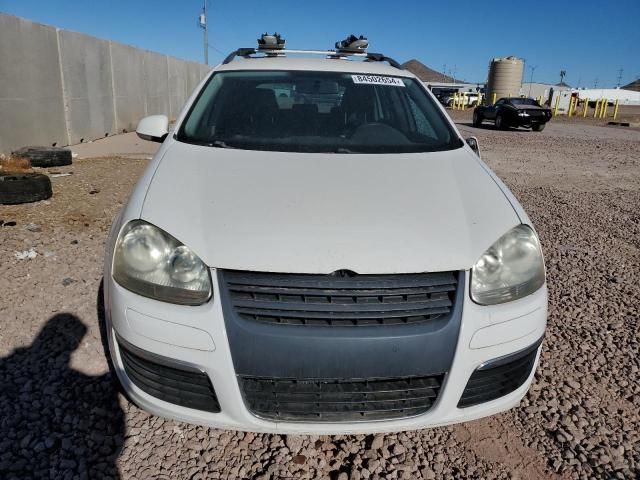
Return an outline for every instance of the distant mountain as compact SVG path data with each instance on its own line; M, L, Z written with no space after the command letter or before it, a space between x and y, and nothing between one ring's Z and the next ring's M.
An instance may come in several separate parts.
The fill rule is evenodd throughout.
M640 79L638 79L626 85L621 87L622 89L640 92Z
M402 67L411 72L423 81L426 82L454 82L453 78L428 67L416 59L412 59L402 64ZM460 79L456 79L457 81L461 81Z

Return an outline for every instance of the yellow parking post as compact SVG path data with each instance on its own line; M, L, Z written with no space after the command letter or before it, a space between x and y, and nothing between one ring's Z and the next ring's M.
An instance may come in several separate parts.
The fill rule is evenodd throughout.
M494 105L496 102L497 93L495 91L492 96L492 100L491 104Z
M603 101L603 106L601 110L602 111L601 114L600 118L606 118L608 105L608 100L605 98Z
M613 118L615 120L617 119L619 103L619 99L616 99L614 107Z
M598 118L599 109L600 107L601 102L598 98L598 100L596 100L594 112L593 118Z
M597 118L601 118L602 113L604 106L604 104L603 99L600 99L600 101Z
M478 91L478 96L476 102L476 106L480 106L482 98L482 94L479 92Z
M585 118L588 110L589 102L589 98L587 97L584 102L583 109L583 118Z
M571 96L573 97L570 97L570 101L568 111L568 117L571 117L573 112L574 104L575 97Z
M553 115L554 117L558 115L558 113L560 97L561 96L557 95L556 98L555 102Z
M463 95L463 101L462 110L466 110L468 100L466 91Z
M457 92L454 95L454 100L453 109L457 111L459 99L459 96Z

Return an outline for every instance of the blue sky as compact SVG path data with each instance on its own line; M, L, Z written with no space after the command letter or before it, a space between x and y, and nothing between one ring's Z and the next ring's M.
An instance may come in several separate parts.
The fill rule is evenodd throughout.
M498 56L516 55L526 60L525 80L530 78L530 65L535 67L533 80L557 83L561 68L567 71L566 81L573 86L593 87L596 79L599 87L617 85L618 70L622 68L622 85L640 77L640 0L499 2L488 0L479 1L437 2L415 0L321 1L295 0L235 1L210 0L210 63L218 63L226 53L240 46L254 46L258 34L267 30L282 32L291 48L331 48L335 42L350 33L367 35L371 43L370 51L380 51L402 62L414 58L437 70L456 70L456 77L476 81L485 81L489 59ZM196 61L203 61L202 33L197 27L197 17L202 7L202 0L109 0L97 2L88 0L0 0L0 12L13 14L36 21Z

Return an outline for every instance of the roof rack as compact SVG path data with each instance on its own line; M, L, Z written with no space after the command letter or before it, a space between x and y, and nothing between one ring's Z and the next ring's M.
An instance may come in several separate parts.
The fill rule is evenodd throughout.
M240 48L231 53L223 60L222 64L228 64L237 57L251 58L283 57L289 54L323 55L327 58L336 59L345 59L348 57L361 57L365 59L364 61L386 62L393 67L402 70L403 68L397 61L380 53L368 53L366 50L368 46L368 41L364 36L356 37L353 34L342 41L336 43L336 48L333 50L305 50L285 49L285 40L277 33L271 35L264 33L258 41L258 48Z
M336 50L301 50L285 49L271 50L251 48L239 48L228 55L222 63L227 65L237 57L250 58L282 57L288 54L298 54L323 55L327 58L339 59L349 57L364 57L366 61L386 62L393 67L399 69L404 69L401 64L395 60L380 53L347 53ZM260 56L251 56L257 54L264 54Z

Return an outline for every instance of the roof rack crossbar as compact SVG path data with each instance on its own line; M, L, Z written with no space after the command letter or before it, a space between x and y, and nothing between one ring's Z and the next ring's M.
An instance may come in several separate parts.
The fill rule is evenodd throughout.
M254 58L250 56L259 53L267 57L274 56L282 56L288 53L299 54L323 55L330 58L363 57L368 61L375 61L386 62L393 67L401 70L404 68L397 61L380 53L352 52L347 52L343 50L305 50L283 49L274 49L274 50L250 48L239 48L231 53L221 62L226 65L232 61L237 57Z

